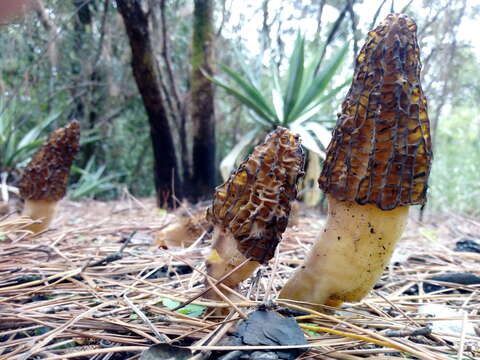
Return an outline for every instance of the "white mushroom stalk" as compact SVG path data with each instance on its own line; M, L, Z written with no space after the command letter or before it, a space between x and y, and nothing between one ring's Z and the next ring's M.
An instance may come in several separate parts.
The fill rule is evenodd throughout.
M353 82L342 106L319 180L320 188L327 194L329 210L326 225L320 238L310 251L304 263L282 289L278 297L304 302L313 307L320 305L338 306L343 302L353 302L361 300L371 289L381 275L407 223L409 207L416 204L424 204L432 156L427 104L420 82L420 62L415 22L404 14L389 15L375 30L369 32L367 40L357 58Z

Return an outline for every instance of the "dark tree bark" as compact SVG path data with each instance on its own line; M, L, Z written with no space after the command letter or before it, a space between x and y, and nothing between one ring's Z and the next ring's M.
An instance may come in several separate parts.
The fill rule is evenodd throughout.
M116 0L117 5L124 22L132 53L132 70L147 113L150 125L150 132L155 163L154 176L158 205L172 207L174 203L174 195L181 199L181 185L179 180L174 143L165 107L162 98L159 78L160 74L153 50L152 38L149 29L149 17L142 9L142 0Z
M203 75L202 70L211 75L214 52L213 10L214 0L194 0L192 47L191 64L192 68L191 79L191 115L193 135L193 169L191 181L192 191L190 195L193 200L200 200L211 196L215 183L215 127L214 104L214 85Z
M32 0L33 7L42 25L49 35L49 41L47 47L47 51L50 63L52 69L52 73L55 73L58 63L58 50L56 44L56 34L59 33L59 30L53 21L51 20L42 0Z
M80 121L83 130L99 130L102 111L100 110L105 108L108 97L103 88L99 88L98 84L105 83L107 74L105 70L97 66L99 60L106 27L106 21L109 9L108 1L104 1L102 9L93 2L86 2L83 0L73 0L72 2L75 8L75 15L73 18L73 52L75 56L71 64L72 73L75 74L70 92L75 106L69 117ZM102 162L105 160L105 151L99 142L88 142L82 146L81 158L79 156L79 163L81 167L85 167L94 155L96 160ZM85 56L91 49L89 44L94 42L96 34L95 26L102 11L101 18L100 39L97 51L95 57Z
M92 86L78 86L88 82L92 83L98 80L102 76L90 69L90 65L85 56L88 51L87 43L91 38L92 34L91 30L95 12L95 10L90 8L90 4L80 0L73 0L72 2L75 9L75 15L73 18L73 46L74 60L71 64L71 73L75 75L70 92L75 105L68 117L72 120L79 120L83 129L94 130L97 120L97 113L96 109L97 105L95 97L95 92ZM95 155L98 157L96 142L89 142L83 146L79 163L82 168L86 166L90 159Z

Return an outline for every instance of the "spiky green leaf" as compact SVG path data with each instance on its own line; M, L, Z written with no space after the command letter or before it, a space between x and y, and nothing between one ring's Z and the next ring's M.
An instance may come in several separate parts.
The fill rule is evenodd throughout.
M309 107L315 100L320 98L335 74L339 67L342 63L348 50L349 43L347 42L321 69L315 77L310 86L303 97L297 101L295 108L291 112L289 120L298 117L303 112L305 108Z
M299 91L302 83L303 78L304 62L304 38L299 34L295 42L295 46L292 54L289 60L290 64L287 77L287 86L284 97L284 124L287 123L290 118L290 115L296 104L298 100Z

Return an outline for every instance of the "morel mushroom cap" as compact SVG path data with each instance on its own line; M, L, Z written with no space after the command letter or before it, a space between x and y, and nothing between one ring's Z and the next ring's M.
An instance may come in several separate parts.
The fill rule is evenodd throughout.
M20 194L24 200L38 200L57 201L63 198L66 192L69 173L71 165L79 149L80 128L78 121L74 121L67 126L59 129L52 133L45 144L33 155L32 159L24 171L19 186Z
M277 245L287 226L290 209L290 202L296 198L297 192L297 181L303 175L304 153L300 143L299 136L282 127L278 127L275 131L268 135L264 143L256 147L250 157L242 163L224 184L216 188L212 205L207 211L207 218L215 225L219 226L225 231L230 232L238 243L238 250L246 257L264 264L273 257Z
M319 180L320 188L338 200L356 201L360 204L373 203L383 210L389 210L401 205L425 204L427 183L430 170L432 155L427 106L427 102L422 90L420 79L421 66L416 35L416 23L404 14L390 14L378 27L369 32L367 40L357 58L353 83L342 106Z

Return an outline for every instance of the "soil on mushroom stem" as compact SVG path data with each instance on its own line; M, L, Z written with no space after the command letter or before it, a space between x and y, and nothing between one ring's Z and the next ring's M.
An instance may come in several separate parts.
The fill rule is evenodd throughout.
M212 315L208 303L200 299L177 312L170 310L204 289L202 275L191 267L203 271L204 256L210 244L208 239L199 241L190 249L158 249L151 245L156 233L176 218L172 214L156 208L154 199L126 199L121 201L105 202L94 201L78 202L62 201L51 230L28 239L9 234L0 238L0 358L16 352L17 356L30 354L53 359L76 353L92 356L110 351L120 358L133 358L158 340L150 325L155 324L155 330L171 339L181 336L183 345L190 345L216 331L224 317ZM315 344L305 356L339 352L354 354L391 354L400 350L385 349L367 340L372 339L371 332L380 333L401 329L415 329L436 321L419 311L421 306L429 303L465 311L472 326L478 330L480 301L478 285L460 286L463 292L454 287L427 294L423 288L413 288L425 278L446 273L467 272L480 276L480 253L453 251L456 242L466 239L478 239L480 232L480 219L452 215L432 215L427 213L423 222L418 222L418 215L415 209L394 257L395 265L385 272L374 291L361 303L347 306L340 319L347 323L339 326L337 317L299 319L299 323L341 330L346 336L308 331L308 341ZM280 245L278 262L274 257L255 285L251 279L242 284L241 293L249 298L239 306L246 315L269 294L273 297L302 261L307 250L320 235L325 218L317 209L300 208L298 225L288 228ZM394 344L403 344L430 355L456 355L462 346L465 358L477 356L474 344L480 343L480 333L461 335L462 331L452 334L440 330L433 338L418 336L388 339ZM122 243L133 231L137 231L119 259L92 267L85 266L120 250ZM365 342L347 336L353 333L366 337ZM145 315L150 323L144 321L135 308ZM186 213L196 211L187 207Z

